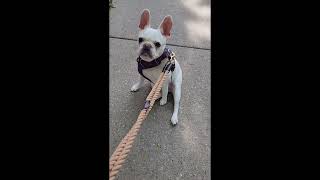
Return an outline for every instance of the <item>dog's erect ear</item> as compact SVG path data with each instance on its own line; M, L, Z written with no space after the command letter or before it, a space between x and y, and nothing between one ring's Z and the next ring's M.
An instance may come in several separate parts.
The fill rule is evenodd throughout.
M139 28L142 30L149 26L150 26L150 11L148 9L144 9L141 15L140 24L139 23Z
M160 30L162 34L163 35L167 38L170 38L171 36L171 31L173 23L172 17L169 15L165 17L159 27Z

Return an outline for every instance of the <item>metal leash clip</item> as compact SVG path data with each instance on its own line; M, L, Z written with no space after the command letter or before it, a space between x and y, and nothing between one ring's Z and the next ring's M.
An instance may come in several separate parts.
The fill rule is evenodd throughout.
M174 62L175 58L175 56L174 52L170 51L170 53L168 57L168 61L167 62L163 68L162 72L164 72L168 70L170 71L174 71L175 67L175 62L174 64L175 60Z
M175 60L175 56L174 52L171 52L168 59L171 61L171 60Z

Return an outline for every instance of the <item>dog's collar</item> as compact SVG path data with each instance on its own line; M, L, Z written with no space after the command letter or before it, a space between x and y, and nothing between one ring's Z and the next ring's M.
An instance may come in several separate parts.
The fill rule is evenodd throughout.
M138 70L140 74L141 75L146 79L153 83L150 79L145 76L144 75L142 71L143 69L147 69L155 67L161 64L161 61L169 57L169 55L173 52L170 49L166 48L165 47L163 54L159 57L149 62L148 61L144 61L140 56L137 58L138 66Z

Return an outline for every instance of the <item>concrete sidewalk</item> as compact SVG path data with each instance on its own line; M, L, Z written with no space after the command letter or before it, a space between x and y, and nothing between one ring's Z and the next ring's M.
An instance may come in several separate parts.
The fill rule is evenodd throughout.
M141 11L145 8L151 9L151 25L156 28L164 16L168 14L172 15L174 20L172 39L168 40L169 47L175 52L183 72L182 96L180 106L179 121L176 127L171 126L170 121L173 110L173 96L169 94L168 103L164 106L160 106L158 101L143 124L124 165L116 177L120 180L126 180L181 179L210 179L210 154L211 146L210 139L211 125L210 109L210 86L211 81L210 74L210 3L194 0L188 0L172 1L168 0L160 1L122 1L114 0L115 8L111 9L110 16L110 78L109 82L110 86L110 115L110 131L109 158L118 144L131 128L144 104L145 99L150 89L146 86L134 93L130 92L130 88L138 79L136 59L137 39L137 25L139 21ZM192 20L194 24L199 24L204 29L190 28ZM209 8L209 17L204 18L198 16L205 16ZM192 11L188 6L194 7Z

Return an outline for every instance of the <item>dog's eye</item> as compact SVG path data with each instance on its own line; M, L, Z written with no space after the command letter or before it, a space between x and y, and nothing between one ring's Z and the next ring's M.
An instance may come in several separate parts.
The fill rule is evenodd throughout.
M154 43L157 48L158 48L162 45L158 42L156 42Z
M139 43L143 42L143 38L139 38Z

